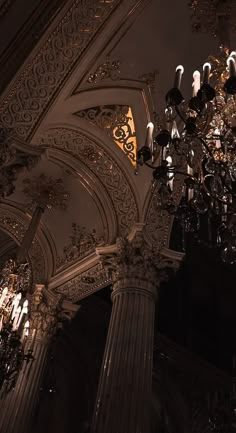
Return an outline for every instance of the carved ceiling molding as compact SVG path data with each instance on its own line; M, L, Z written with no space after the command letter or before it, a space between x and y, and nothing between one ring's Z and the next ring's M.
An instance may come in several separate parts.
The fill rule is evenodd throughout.
M57 92L73 70L78 59L95 37L97 33L116 7L123 1L121 0L112 0L108 1L94 0L77 0L73 2L69 2L69 6L65 14L59 23L51 27L47 41L43 40L42 44L34 53L31 59L25 66L12 85L1 103L1 109L0 120L5 127L14 127L16 133L25 140L29 137L36 127L42 115Z
M32 275L32 285L39 283L45 283L51 275L53 271L53 260L48 253L48 250L52 251L48 244L45 251L46 243L44 233L40 233L38 232L33 242L29 252L29 259ZM1 203L0 208L0 229L7 233L19 246L26 232L29 225L29 220L23 212L19 209L10 205L5 203Z
M152 247L155 252L158 253L165 248L169 248L170 239L173 222L173 218L166 211L162 210L158 207L159 199L159 195L158 191L161 185L157 183L154 188L150 189L150 193L147 197L146 202L144 209L144 222L145 220L144 234L147 241ZM181 178L176 177L174 184L174 193L173 195L175 203L179 203L181 196L182 191L183 183Z
M68 301L75 303L82 299L103 288L108 286L112 282L110 277L108 275L106 270L100 262L93 267L78 275L62 285L57 287L54 292L65 296Z
M125 174L111 156L106 153L104 149L88 137L80 132L67 127L52 128L44 132L41 136L37 138L37 142L41 145L61 150L71 155L81 161L99 180L102 184L111 200L114 208L117 220L118 231L117 235L127 235L134 223L139 221L139 213L135 195L129 183Z

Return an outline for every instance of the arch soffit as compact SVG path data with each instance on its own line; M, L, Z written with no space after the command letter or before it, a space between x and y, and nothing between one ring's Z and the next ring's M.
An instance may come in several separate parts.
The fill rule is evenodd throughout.
M96 179L96 186L94 183L94 188L101 185L105 193L112 203L114 208L117 222L117 231L116 236L128 234L133 224L139 221L140 215L138 200L134 189L127 178L126 171L117 162L107 151L101 141L99 141L84 131L82 131L73 125L68 124L54 124L48 125L48 129L38 131L34 138L35 145L42 145L48 148L63 152L78 161L86 167L87 175ZM126 159L125 155L121 156ZM126 161L126 164L130 163Z

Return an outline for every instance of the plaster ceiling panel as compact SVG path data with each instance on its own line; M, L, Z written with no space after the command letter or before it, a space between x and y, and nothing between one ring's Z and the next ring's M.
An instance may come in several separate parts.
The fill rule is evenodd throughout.
M173 86L174 76L174 72L177 65L182 64L185 70L181 87L183 92L186 97L191 95L192 75L194 70L201 68L209 54L217 54L218 48L217 40L206 34L192 32L190 19L191 13L187 0L183 1L163 0L151 0L146 6L135 22L112 51L112 58L120 60L121 78L125 78L132 79L140 77L144 74L157 70L156 91L154 97L158 107L164 104L164 97L168 90ZM232 42L236 42L235 34Z
M33 169L29 172L24 171L19 177L17 183L17 187L14 193L10 196L10 200L20 205L27 204L27 198L23 192L25 178L38 178L42 173L49 177L52 177L55 181L59 178L63 180L64 189L69 195L66 209L52 209L51 211L45 210L42 218L42 222L46 227L55 245L58 257L62 257L64 248L71 243L72 229L73 223L76 223L80 228L88 233L95 233L97 239L103 239L105 236L105 226L97 203L92 194L80 178L64 167L59 166L53 162L45 158ZM32 213L31 209L28 210Z

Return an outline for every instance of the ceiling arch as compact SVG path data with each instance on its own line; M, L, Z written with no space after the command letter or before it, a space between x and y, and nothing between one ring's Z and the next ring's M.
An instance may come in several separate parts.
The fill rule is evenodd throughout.
M79 160L96 178L98 184L102 185L104 189L109 197L114 208L117 221L117 229L116 236L122 234L127 235L133 224L139 220L139 210L134 192L124 172L117 163L99 144L83 133L74 128L67 125L62 125L59 127L52 127L37 137L37 144L62 151Z

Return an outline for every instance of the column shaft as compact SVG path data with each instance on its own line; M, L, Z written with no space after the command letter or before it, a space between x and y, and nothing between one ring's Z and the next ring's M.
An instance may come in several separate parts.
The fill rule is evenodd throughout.
M154 321L155 304L154 299L150 292L142 289L128 287L113 292L113 307L107 340L103 362L99 386L92 429L92 433L150 433L150 417L152 379L152 368Z

